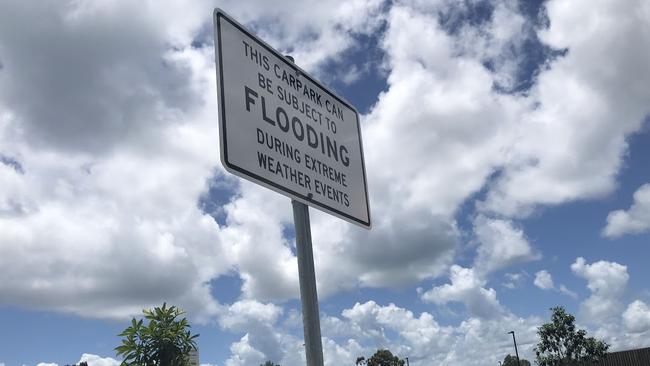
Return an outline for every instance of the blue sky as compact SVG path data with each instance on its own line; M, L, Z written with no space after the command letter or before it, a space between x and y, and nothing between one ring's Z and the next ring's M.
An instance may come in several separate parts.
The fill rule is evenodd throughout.
M166 301L185 308L199 337L201 364L256 366L268 358L285 366L303 364L301 320L290 199L225 173L220 161L211 14L218 5L353 104L360 112L374 229L369 232L311 208L312 227L326 365L343 365L384 346L417 365L493 365L513 351L507 331L516 330L522 356L532 360L536 328L548 318L550 306L564 305L589 333L607 341L616 350L650 346L650 289L647 285L650 229L650 63L650 5L642 0L608 1L385 1L379 0L278 2L250 1L164 1L144 4L105 0L89 1L3 2L0 11L0 366L89 361L90 365L116 365L117 335L140 310Z

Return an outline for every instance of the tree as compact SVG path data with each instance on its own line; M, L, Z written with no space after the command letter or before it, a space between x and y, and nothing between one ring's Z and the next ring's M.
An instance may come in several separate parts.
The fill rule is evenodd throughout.
M537 332L540 339L535 349L537 363L541 366L572 365L577 365L583 363L597 363L606 357L609 344L591 337L586 337L586 330L576 330L575 323L575 317L565 311L564 307L555 307L550 310L552 310L552 318L550 323L546 323L539 327Z
M167 307L165 302L162 307L157 307L152 310L142 310L149 323L145 326L142 318L138 321L134 318L131 323L119 336L124 337L121 345L115 348L117 355L124 357L121 366L189 366L189 354L192 350L196 350L196 344L195 340L199 335L191 335L189 330L190 326L186 318L177 319L186 312L175 306Z
M528 360L524 359L520 359L520 363L518 365L517 360L517 358L508 354L504 359L502 366L531 366L531 364Z
M264 364L260 364L260 366L281 366L278 364L276 364L269 360L267 360Z
M377 366L404 366L405 361L392 354L389 350L385 349L380 349L375 352L369 359L365 359L365 357L358 357L356 361L356 365Z

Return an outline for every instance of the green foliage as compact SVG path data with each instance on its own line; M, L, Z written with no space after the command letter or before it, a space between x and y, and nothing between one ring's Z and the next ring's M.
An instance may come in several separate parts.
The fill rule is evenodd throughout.
M190 326L185 318L177 319L186 312L175 306L167 307L165 302L162 307L157 307L152 310L142 310L149 323L145 326L142 319L138 321L132 318L131 325L118 335L123 338L122 345L115 348L117 356L123 356L123 361L120 366L189 366L189 354L191 350L196 350L196 344L195 340L199 335L191 335L189 330Z
M504 359L502 366L531 366L531 364L528 360L524 359L520 359L520 363L518 365L516 356L511 356L509 353Z
M278 364L276 364L269 360L268 359L265 363L260 365L261 366L281 366Z
M554 307L551 321L538 328L538 335L540 340L535 349L537 362L540 366L573 365L578 365L582 363L596 363L605 358L609 347L608 343L586 336L586 331L582 330L576 330L575 323L575 317L565 311L564 307Z
M356 361L356 365L361 366L361 365L372 366L404 366L405 361L395 356L388 350L384 349L380 349L375 352L369 359L365 359L365 357L358 357Z

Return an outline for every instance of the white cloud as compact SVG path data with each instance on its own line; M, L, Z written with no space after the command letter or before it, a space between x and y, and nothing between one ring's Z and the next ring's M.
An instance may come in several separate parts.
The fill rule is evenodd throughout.
M637 300L629 304L623 315L624 324L626 328L629 332L636 333L641 333L650 330L650 308L644 301Z
M536 339L536 328L542 321L538 318L520 318L508 313L502 313L490 319L471 317L461 321L456 325L441 325L430 312L417 313L394 304L381 305L371 300L343 310L339 316L322 315L321 319L325 365L329 366L351 364L360 356L369 356L379 348L386 348L403 358L408 356L412 366L422 366L434 364L449 366L461 363L478 366L495 363L512 350L511 338L505 332L509 330L516 330L521 357L531 358L533 344ZM243 313L251 321L249 326L238 328L240 332L247 332L240 339L231 345L231 356L224 365L257 365L269 359L286 366L304 365L304 352L299 312L291 311L286 321L279 322L276 316L250 314L275 314L276 310L268 311L272 306L248 302L230 306L232 312L239 308L239 318ZM268 329L267 337L277 340L277 355L270 355L254 338L262 334L255 329Z
M213 51L210 44L200 49L189 45L194 41L209 43L203 31L211 26L212 3L169 0L138 8L126 1L75 2L70 4L51 2L32 10L28 3L5 2L0 5L0 52L2 59L0 98L0 147L24 169L0 163L0 228L2 235L0 276L11 279L0 284L3 303L101 317L124 317L166 300L186 308L192 316L203 320L218 313L219 305L210 293L209 281L236 269L243 280L244 297L283 299L297 296L295 261L282 230L287 218L277 215L278 201L286 202L284 213L290 213L287 200L246 185L239 193L248 200L235 202L228 209L229 226L221 228L197 207L198 198L204 195L208 179L224 179L218 158ZM301 66L313 70L353 46L353 36L374 31L383 21L379 11L384 2L360 0L340 6L320 1L285 4L223 2L239 19L249 22L279 48L290 49ZM254 215L257 208L246 204L266 203L268 217Z
M242 331L250 328L257 323L263 323L274 324L282 313L282 309L276 305L272 304L264 304L250 300L242 300L234 303L220 316L219 321L222 326L229 329Z
M474 269L461 267L457 265L452 265L450 272L450 277L451 283L435 287L421 295L422 300L440 305L446 304L450 302L460 302L465 305L469 314L476 317L490 319L501 316L504 312L503 308L496 297L496 291L491 288L485 288L486 281L480 278L477 274Z
M544 290L550 290L555 288L552 278L551 274L547 271L546 270L542 270L540 271L539 271L535 274L534 285Z
M232 355L225 363L226 366L253 365L257 365L262 364L265 360L265 354L257 350L249 344L249 335L245 334L239 341L232 344L230 348Z
M386 306L381 306L372 301L363 304L357 303L352 309L347 309L342 312L343 317L352 322L355 326L352 330L373 339L380 345L390 343L387 335L384 331L385 327L396 331L412 347L411 351L417 353L426 352L426 348L435 344L438 348L449 344L452 328L440 326L429 313L422 313L419 317L415 317L411 311L398 307L393 304Z
M622 311L622 297L629 278L626 266L614 262L602 261L595 262L591 264L587 264L584 258L580 257L571 265L571 270L578 276L587 280L587 286L591 292L591 296L582 303L581 308L581 313L585 322L598 323L603 323L608 321L612 318L620 315Z
M381 44L386 53L389 89L380 95L376 104L362 122L371 202L375 221L371 232L330 223L327 219L314 220L313 232L315 238L317 269L328 276L319 275L319 286L328 294L334 289L358 286L395 286L439 276L447 271L460 238L454 217L459 206L468 196L479 190L488 176L509 133L500 121L510 121L518 106L511 97L496 95L492 92L492 76L477 59L459 58L454 50L454 39L439 26L437 17L404 4L391 6L387 20L387 29Z
M573 299L577 299L578 297L577 293L574 292L567 288L565 285L561 284L559 288L559 291L564 294L573 298Z
M273 360L283 359L286 348L283 344L283 337L273 329L283 309L273 304L264 304L251 300L240 300L229 306L219 317L219 324L224 328L232 332L245 333L241 340L233 344L231 348L233 355L226 363L226 365L246 365L254 363L259 364L266 360L252 361L262 358Z
M463 53L490 64L493 71L495 84L506 90L517 89L520 70L523 66L523 48L527 41L531 40L534 34L534 29L531 23L520 12L518 2L510 0L501 0L492 2L494 6L490 19L480 26L471 23L463 24L460 30L456 47ZM451 0L439 2L444 4L442 12L451 19L469 16L470 10L456 1Z
M523 282L529 277L528 273L522 271L518 273L505 273L504 276L507 280L501 284L508 289L514 289L522 285Z
M475 262L475 268L484 273L489 273L509 266L518 263L540 259L541 256L533 250L525 236L522 229L516 228L511 221L496 219L490 219L483 216L478 216L474 222L474 231L479 245Z
M577 294L569 289L563 284L560 284L558 288L554 283L551 274L546 270L542 270L535 273L534 285L543 290L550 290L557 291L570 297L574 299L578 298Z
M2 3L0 47L3 51L3 82L0 88L0 103L5 111L0 117L0 142L4 153L16 158L24 172L0 168L0 180L9 186L0 193L0 232L0 277L8 279L0 284L2 303L101 317L126 317L165 300L183 306L193 317L202 318L214 313L217 304L210 294L208 281L229 270L231 264L214 220L199 211L196 202L219 159L213 151L218 132L214 122L214 95L205 87L214 85L211 50L168 47L168 41L196 31L196 25L150 22L159 7L133 9L127 3L95 3L75 2L72 6L50 2L34 9L24 3ZM37 27L25 27L35 17L42 18ZM183 20L194 19L189 8Z
M547 44L570 51L541 72L533 89L526 96L495 93L494 83L512 87L521 60L507 53L521 46L531 30L512 1L499 1L492 19L473 31L470 26L452 36L439 25L438 10L467 6L456 1L429 2L335 1L276 2L227 0L220 4L274 45L293 54L299 65L320 75L320 67L355 46L354 35L377 33L385 20L387 28L381 39L389 85L362 122L375 226L368 233L311 210L319 288L323 296L358 286L397 286L447 274L462 237L454 220L463 203L484 187L488 196L478 208L483 221L474 224L480 244L474 268L450 267L451 283L432 288L421 297L436 304L463 302L471 316L456 327L441 327L428 312L417 316L403 308L366 303L329 324L342 335L349 329L365 329L365 340L379 340L415 356L413 364L459 364L469 357L477 363L496 362L494 349L511 351L502 333L511 324L530 346L536 320L517 318L503 309L484 274L539 256L511 218L527 215L535 206L603 196L613 189L628 135L636 131L647 112L648 56L648 5L644 1L548 2L550 28L539 33ZM227 225L220 227L196 207L210 177L222 178L218 157L212 49L188 46L210 29L209 2L164 1L137 9L129 2L79 1L66 8L53 1L37 8L20 3L0 5L0 52L3 66L0 76L0 147L24 166L24 173L0 163L0 230L2 237L0 260L0 294L4 304L54 309L88 316L121 317L166 299L205 317L218 314L223 328L246 333L233 346L229 365L254 364L271 355L287 366L301 362L302 341L274 328L283 309L259 302L297 297L297 272L291 244L282 233L292 223L288 199L243 182L225 209ZM618 306L615 286L624 287L627 280L615 263L599 262L589 265L577 260L573 271L587 279L593 294L583 307L588 313L609 314ZM226 308L210 295L209 280L234 271L243 279L242 300ZM350 337L341 343L327 337L323 346L333 362L344 363L368 348ZM397 331L407 346L392 343L384 329ZM484 68L485 60L495 61L495 73ZM602 267L612 273L601 276L591 273ZM353 71L336 76L354 78Z
M524 356L530 358L532 342L536 337L535 332L540 320L535 318L525 319L506 314L490 320L477 318L466 319L456 326L441 326L432 315L426 312L417 315L407 309L391 304L384 306L370 301L362 304L358 303L342 312L343 320L350 332L350 336L355 340L354 345L360 345L366 352L358 355L370 356L378 347L386 347L401 357L408 357L413 366L435 365L452 365L461 363L471 365L483 365L496 363L500 355L511 351L512 341L505 332L512 329L516 331L520 345L520 353ZM340 359L339 364L349 364L354 362L354 358Z
M40 362L42 363L39 363L35 366L58 366L58 364L56 363L46 363Z
M458 233L455 225L443 218L432 215L429 211L421 208L413 209L394 207L393 212L377 219L371 232L347 225L341 230L341 223L316 223L312 232L314 236L316 261L319 283L325 294L357 286L380 287L389 286L396 287L424 279L438 276L446 271L453 258L454 249L458 239ZM336 225L340 228L332 230Z
M388 76L388 90L380 95L376 105L367 117L364 133L369 179L371 183L373 208L379 212L398 206L408 208L425 207L436 215L451 216L469 195L479 190L499 159L499 151L510 136L507 124L518 107L512 97L497 95L492 92L492 76L479 61L466 57L458 57L454 52L454 39L439 26L437 18L407 6L397 5L391 9L386 33L383 40L390 72ZM388 145L400 149L398 154Z
M556 49L568 48L568 53L549 64L538 76L528 98L535 106L522 116L518 129L519 138L508 148L507 161L502 172L491 187L482 208L515 217L527 216L537 205L553 205L573 200L603 197L615 188L617 175L627 148L626 136L638 130L650 110L646 85L650 84L650 75L645 67L650 61L650 50L637 45L650 43L648 3L639 0L591 2L587 0L580 0L569 3L561 1L549 1L545 3L550 23L549 27L538 32L543 42ZM624 23L618 19L631 19Z
M361 34L369 35L376 31L383 21L382 10L385 0L355 0L342 3L336 0L312 0L297 2L288 2L248 1L226 0L219 5L243 23L251 23L259 36L273 46L280 50L290 52L299 66L326 79L330 76L320 74L319 66L330 60L336 61L343 52L355 46L353 36Z
M231 253L239 274L243 281L242 292L246 298L261 300L278 300L297 297L298 291L297 262L290 248L291 243L283 237L283 231L284 225L291 225L291 205L288 199L275 193L246 182L242 182L240 191L242 195L226 206L225 210L227 214L227 226L224 231L225 238L232 244Z
M108 357L103 358L97 355L84 353L81 357L78 363L87 362L88 366L119 366L121 363L121 361Z
M650 230L650 184L645 184L638 188L634 195L634 201L631 207L627 211L623 210L618 210L610 212L607 217L607 225L603 231L604 235L611 238L615 238L627 234L641 233Z

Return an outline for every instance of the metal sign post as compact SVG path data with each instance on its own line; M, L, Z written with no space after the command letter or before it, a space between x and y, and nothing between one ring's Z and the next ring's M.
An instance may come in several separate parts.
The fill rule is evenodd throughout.
M308 206L298 201L292 200L293 212L295 229L301 302L305 344L305 350L307 362L307 366L323 366L323 359L318 302L315 273Z
M296 246L298 265L301 306L307 366L323 366L324 363L323 358L319 311L317 291L311 234L309 212L308 206L296 200L292 200ZM285 57L293 63L295 58L288 55Z

